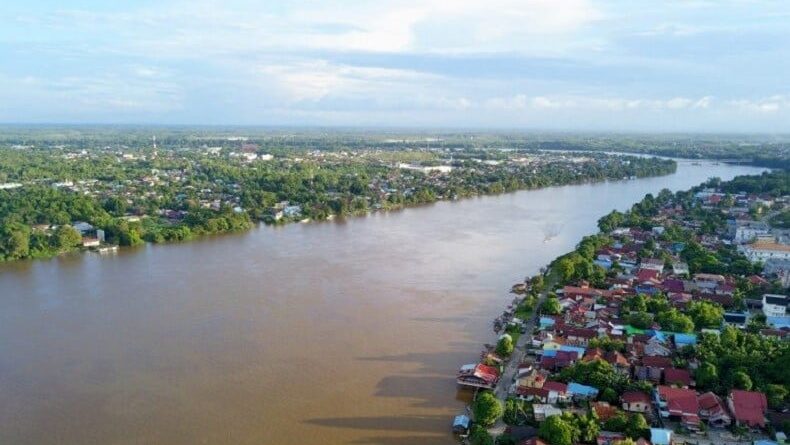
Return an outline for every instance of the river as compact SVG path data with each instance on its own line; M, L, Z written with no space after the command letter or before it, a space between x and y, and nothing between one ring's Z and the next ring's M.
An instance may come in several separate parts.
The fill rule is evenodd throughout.
M463 394L456 390L454 376L459 365L475 360L483 343L492 341L491 321L510 301L509 286L573 247L582 236L596 232L596 219L613 209L625 209L649 192L686 189L714 175L725 179L760 172L759 168L679 161L678 173L665 177L559 187L464 200L325 223L294 224L281 227L262 226L243 234L215 237L184 244L152 245L108 255L88 254L0 265L0 444L54 444L451 444L450 421L464 407Z

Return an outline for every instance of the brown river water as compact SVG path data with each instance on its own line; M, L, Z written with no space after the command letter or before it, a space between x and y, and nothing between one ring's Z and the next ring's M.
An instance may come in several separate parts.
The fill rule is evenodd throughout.
M147 246L110 255L88 254L0 266L0 444L451 444L450 422L465 407L465 395L456 390L454 375L459 365L475 360L483 343L492 341L491 321L510 302L509 286L573 247L582 236L596 232L596 219L614 208L625 209L651 191L685 189L715 175L724 179L759 172L760 168L680 162L677 174L666 177L552 188L451 202L339 221L258 228L242 234L215 237L184 244Z

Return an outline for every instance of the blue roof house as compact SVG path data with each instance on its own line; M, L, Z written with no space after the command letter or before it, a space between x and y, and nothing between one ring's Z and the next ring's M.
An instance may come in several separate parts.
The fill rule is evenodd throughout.
M650 428L651 438L651 443L654 445L670 445L672 437L672 432L671 430L655 428Z
M592 398L596 397L599 391L597 388L572 382L567 385L567 392L571 394L572 396L582 398Z

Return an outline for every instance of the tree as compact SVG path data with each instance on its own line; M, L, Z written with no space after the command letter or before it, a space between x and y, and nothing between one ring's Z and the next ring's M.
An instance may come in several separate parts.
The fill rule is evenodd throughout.
M577 417L576 426L579 432L579 441L587 443L595 443L600 430L599 422L594 415L588 414L589 415Z
M505 403L503 418L503 421L509 425L517 425L521 424L525 417L526 411L525 406L526 402L520 399L508 398Z
M547 441L552 445L573 445L574 427L559 416L554 415L547 418L544 422L540 424L538 432L539 437Z
M619 400L618 394L615 390L610 387L607 387L601 391L598 397L599 400L607 402L611 404L616 404Z
M641 413L636 413L629 416L625 430L625 434L633 439L637 439L641 437L646 437L650 426L649 425L644 417Z
M718 371L715 365L709 362L703 362L695 372L695 379L697 387L709 390L714 390L719 380Z
M765 392L767 396L769 406L775 409L779 409L783 406L788 394L788 389L783 385L774 384L770 384L766 386Z
M706 301L693 301L689 306L687 312L693 321L694 325L699 329L712 328L716 328L720 327L723 320L724 310L720 305Z
M11 260L25 258L29 255L30 249L30 230L28 226L18 223L11 223L0 226L0 259L4 258Z
M53 238L54 247L60 250L68 250L80 245L82 240L80 233L70 225L62 225L57 228L54 233Z
M545 314L552 315L556 315L561 314L562 308L556 296L550 296L541 304L541 312Z
M604 429L608 431L619 432L625 432L628 426L628 420L629 420L623 412L619 412L614 416L610 417L604 424Z
M499 340L496 347L495 351L499 356L507 357L511 355L514 349L514 346L511 335L505 334Z
M656 317L656 321L661 325L662 329L674 332L687 333L694 331L694 323L690 317L681 313L676 309L672 308L670 310L660 313Z
M501 402L489 390L478 394L472 405L472 409L475 421L479 424L486 427L494 424L503 414L503 408Z
M472 445L494 445L494 439L486 429L478 425L474 425L471 430L470 435L470 441Z
M733 383L734 387L744 390L751 390L753 385L752 380L746 372L742 371L738 371L733 374Z

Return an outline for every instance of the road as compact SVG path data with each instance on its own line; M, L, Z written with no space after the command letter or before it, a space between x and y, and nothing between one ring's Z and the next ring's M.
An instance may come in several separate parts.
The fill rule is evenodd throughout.
M510 358L506 364L500 379L497 385L494 389L494 394L503 402L507 399L510 389L514 382L519 365L525 357L527 349L527 344L531 341L536 322L538 315L532 315L526 322L526 333L519 337ZM533 313L538 314L539 309L547 297L549 290L553 288L554 282L546 284L544 291L539 294ZM502 419L499 419L496 424L489 429L489 434L496 435L502 434L507 426Z

